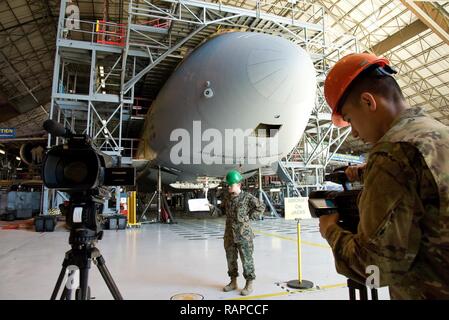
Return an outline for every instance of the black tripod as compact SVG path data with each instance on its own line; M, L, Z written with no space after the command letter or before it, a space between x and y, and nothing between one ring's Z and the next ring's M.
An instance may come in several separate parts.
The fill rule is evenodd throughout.
M105 261L100 252L95 246L95 241L102 239L102 231L96 233L95 231L87 229L78 229L74 230L71 230L69 242L71 245L72 249L66 252L61 271L50 300L55 300L60 289L61 284L64 278L68 266L74 265L78 267L80 272L80 282L75 295L75 300L90 300L90 289L88 285L88 276L92 261L96 264L110 292L115 300L121 300L123 299L109 271L106 266ZM61 295L60 300L71 300L72 292L74 290L66 285Z

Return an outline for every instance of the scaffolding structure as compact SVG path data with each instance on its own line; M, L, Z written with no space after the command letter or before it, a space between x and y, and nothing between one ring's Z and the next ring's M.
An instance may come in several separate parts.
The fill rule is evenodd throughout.
M132 164L132 157L138 146L138 139L129 139L123 138L123 127L133 121L133 89L126 95L121 94L122 90L120 84L121 70L120 70L126 30L126 25L101 20L87 21L82 19L77 8L67 0L61 1L56 40L56 50L53 75L52 90L49 118L57 121L75 133L88 135L98 149L114 158L117 165ZM56 192L44 188L43 214L47 213L49 208L56 207L59 203ZM120 189L118 185L115 189L116 206L109 212L120 212ZM63 138L49 136L47 146L51 147L65 142ZM130 51L130 57L135 57L135 53ZM79 14L74 16L74 11Z

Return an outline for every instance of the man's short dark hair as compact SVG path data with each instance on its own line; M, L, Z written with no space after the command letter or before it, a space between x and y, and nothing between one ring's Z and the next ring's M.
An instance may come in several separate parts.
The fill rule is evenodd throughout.
M358 99L363 92L369 92L373 94L380 95L395 103L401 102L404 98L402 91L397 82L392 76L387 74L384 72L379 72L379 67L375 66L373 68L369 68L356 77L344 93L337 106L337 112L341 113L341 110L344 104L347 99Z

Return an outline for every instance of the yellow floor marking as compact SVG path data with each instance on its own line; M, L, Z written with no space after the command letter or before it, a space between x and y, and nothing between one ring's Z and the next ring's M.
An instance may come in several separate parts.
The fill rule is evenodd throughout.
M295 237L291 237L273 233L269 233L259 230L254 230L254 233L266 236L278 238L285 240L293 241L297 242L297 238ZM310 246L323 248L330 249L330 246L325 244L321 244L305 241L301 241L302 244L308 245Z
M252 296L238 297L226 299L224 300L246 300L261 299L273 297L286 296L299 293L306 292L314 292L326 289L342 288L347 287L347 283L339 283L337 284L320 286L320 288L319 289L315 288L303 290L294 290L287 292L285 291L276 293L266 294L256 295Z

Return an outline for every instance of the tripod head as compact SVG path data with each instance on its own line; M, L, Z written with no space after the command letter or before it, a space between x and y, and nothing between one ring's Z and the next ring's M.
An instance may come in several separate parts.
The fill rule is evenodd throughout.
M100 215L103 210L103 199L108 198L110 195L106 188L96 188L96 189L74 192L69 192L70 200L60 205L60 209L66 217L66 223L70 230L69 244L74 245L86 245L93 244L102 238L103 233L100 221Z

